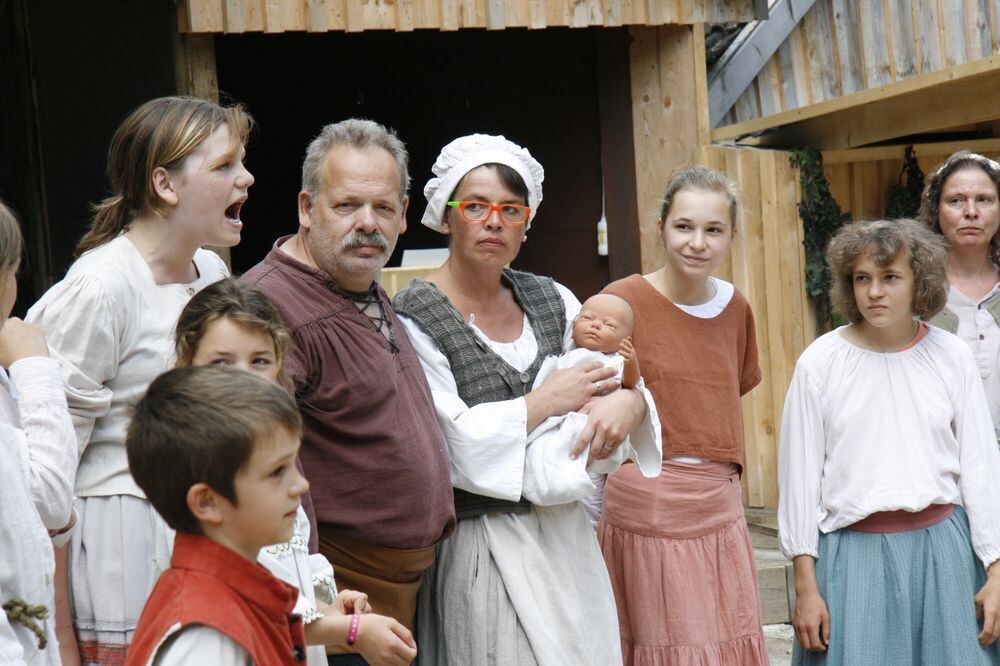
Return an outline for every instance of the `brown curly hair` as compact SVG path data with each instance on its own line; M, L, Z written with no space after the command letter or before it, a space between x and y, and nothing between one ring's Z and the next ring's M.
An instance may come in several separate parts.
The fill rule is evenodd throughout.
M831 277L831 302L835 311L852 323L856 323L864 319L854 298L853 281L854 270L861 256L867 255L880 267L886 266L903 253L907 256L914 275L914 288L911 310L916 317L926 321L939 312L945 305L947 297L946 282L947 246L942 236L931 232L927 227L912 219L860 221L845 225L830 242L825 253Z
M939 211L941 195L948 178L957 171L973 168L983 171L993 182L999 194L1000 192L1000 164L980 154L964 150L952 154L931 174L922 194L918 219L935 233L940 234ZM1000 233L996 233L990 240L989 252L991 262L1000 266Z
M279 385L288 388L288 382L285 376L283 361L291 343L290 335L276 309L261 291L253 286L238 282L230 277L218 281L205 288L192 297L179 316L175 331L176 367L190 366L209 324L219 319L226 318L248 329L265 333L273 340Z

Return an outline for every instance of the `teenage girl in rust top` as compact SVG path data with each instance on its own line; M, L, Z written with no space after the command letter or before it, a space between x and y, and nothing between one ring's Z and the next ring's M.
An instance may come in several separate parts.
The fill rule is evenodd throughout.
M655 400L663 431L663 468L659 478L644 478L632 464L608 477L598 534L614 588L625 664L767 664L751 542L743 514L739 481L743 453L740 398L760 381L753 316L749 304L731 284L710 276L726 257L736 231L739 195L734 183L718 171L697 167L676 173L667 184L658 222L665 255L663 267L648 275L633 275L609 285L606 291L628 300L635 314L634 346L643 364L643 376Z

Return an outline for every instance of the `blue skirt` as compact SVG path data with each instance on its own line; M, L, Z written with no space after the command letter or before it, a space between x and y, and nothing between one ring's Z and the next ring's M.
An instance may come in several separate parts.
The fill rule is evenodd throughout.
M830 612L830 642L826 653L805 652L795 640L793 655L793 665L961 665L1000 664L1000 641L982 649L977 641L980 630L973 598L987 578L983 567L972 551L970 531L965 511L959 506L949 518L928 528L889 534L872 534L843 529L820 536L816 573L819 590Z

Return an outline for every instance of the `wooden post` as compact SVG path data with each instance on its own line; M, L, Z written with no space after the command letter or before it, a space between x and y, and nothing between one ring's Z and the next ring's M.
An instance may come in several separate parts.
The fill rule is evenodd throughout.
M630 64L637 203L639 222L642 272L650 272L662 266L663 257L656 220L659 210L659 200L669 175L678 168L697 164L701 158L701 148L709 143L709 124L703 24L631 28Z
M218 103L220 98L214 49L214 38L212 34L181 34L176 34L175 65L177 88L180 93L209 100ZM230 249L226 247L205 246L206 248L217 253L231 270L232 267Z

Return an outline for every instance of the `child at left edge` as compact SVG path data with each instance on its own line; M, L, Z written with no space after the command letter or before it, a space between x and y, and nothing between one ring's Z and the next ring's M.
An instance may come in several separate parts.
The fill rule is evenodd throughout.
M292 398L275 384L242 371L223 367L190 367L171 370L155 379L136 407L126 440L129 466L135 480L159 514L177 532L170 567L159 578L143 609L125 664L171 666L186 664L250 665L296 665L305 663L305 639L301 616L293 613L298 591L255 563L261 548L290 539L302 495L310 488L295 466L301 436L301 419Z

